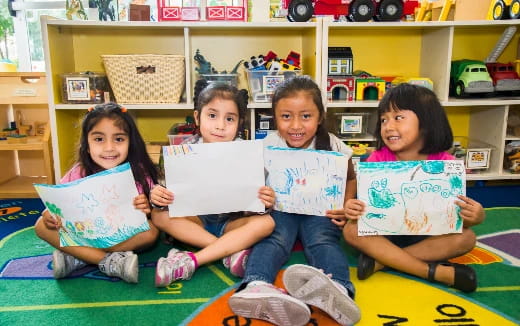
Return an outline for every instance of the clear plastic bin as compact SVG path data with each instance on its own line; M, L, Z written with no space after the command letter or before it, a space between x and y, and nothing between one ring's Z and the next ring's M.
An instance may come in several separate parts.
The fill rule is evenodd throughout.
M106 74L102 73L67 73L65 74L61 74L62 84L62 103L88 104L86 103L98 104L108 102L113 98L112 92Z
M221 82L229 84L235 87L238 87L238 74L202 74L200 75L201 79L207 80L209 83L214 82Z
M270 72L266 70L251 70L247 72L250 96L253 102L270 102L276 86L282 82L286 79L301 75L303 71L295 70L284 70L276 72Z
M335 116L336 121L334 125L336 128L336 133L341 137L351 138L363 136L367 135L368 125L368 118L370 113L366 112L348 112L346 113L336 113Z

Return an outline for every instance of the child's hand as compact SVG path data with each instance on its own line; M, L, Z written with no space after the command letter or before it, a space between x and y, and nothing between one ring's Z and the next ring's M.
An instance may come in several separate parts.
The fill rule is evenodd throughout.
M325 216L331 219L331 222L339 226L339 227L343 227L346 223L345 212L343 208L342 209L328 210L325 212Z
M148 214L151 212L149 202L145 194L141 194L137 196L136 196L133 201L133 206L134 204L135 209L141 210L143 213Z
M44 210L44 211L42 214L43 221L45 226L49 229L53 229L58 230L60 227L61 229L61 218L58 217L54 218L50 213L48 210Z
M346 219L353 220L358 220L360 216L364 213L365 207L366 206L364 202L360 200L356 199L348 199L345 205L345 215Z
M151 190L150 195L150 200L154 205L161 206L167 206L173 203L174 197L173 193L164 187L160 185L157 185Z
M463 219L463 223L464 227L470 227L482 223L485 217L485 211L480 203L468 197L461 195L457 198L461 200L454 203L461 208L460 215Z
M267 209L269 209L273 207L275 202L275 193L273 189L267 186L262 186L259 190L258 194L258 198L260 199Z

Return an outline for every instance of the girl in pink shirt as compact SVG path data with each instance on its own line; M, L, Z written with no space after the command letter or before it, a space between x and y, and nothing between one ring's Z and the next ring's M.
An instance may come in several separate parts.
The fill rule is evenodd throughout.
M434 236L358 236L357 220L363 213L366 203L357 199L349 199L345 206L345 214L348 221L343 231L343 235L348 243L361 251L358 261L357 277L361 280L366 279L375 272L387 267L425 279L442 283L465 292L473 292L477 286L476 272L469 266L447 262L447 260L467 253L475 247L476 237L470 227L484 221L485 214L481 204L465 196L459 195L457 205L461 208L459 213L463 220L463 232ZM379 104L378 111L379 119L376 126L375 134L377 141L376 149L367 160L372 162L389 161L445 160L453 160L453 156L446 152L452 146L453 138L451 128L444 110L435 94L426 88L409 84L401 84L387 92Z
M63 183L70 182L117 166L126 162L130 163L139 194L133 201L134 207L147 214L151 212L148 199L150 190L157 181L157 171L146 151L145 144L131 115L122 107L114 103L107 103L91 108L83 120L78 155L78 161L59 182ZM129 239L109 248L97 248L82 246L72 246L60 247L59 232L61 222L60 218L55 219L46 209L36 223L35 227L36 235L57 249L53 253L52 265L54 277L58 279L64 277L88 264L98 265L100 271L109 276L118 277L129 283L138 283L138 257L133 251L145 249L153 245L158 238L159 230L148 220L149 230L138 233Z

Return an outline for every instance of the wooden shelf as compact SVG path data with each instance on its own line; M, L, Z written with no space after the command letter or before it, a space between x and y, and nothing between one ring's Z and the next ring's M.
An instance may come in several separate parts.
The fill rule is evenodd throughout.
M0 140L0 150L43 150L47 143L42 140L42 136L30 136L26 137L26 142L22 143L9 143L9 140Z
M48 177L37 177L21 176L17 176L13 178L6 181L7 182L0 183L0 198L38 198L38 195L33 185L35 183L48 183Z

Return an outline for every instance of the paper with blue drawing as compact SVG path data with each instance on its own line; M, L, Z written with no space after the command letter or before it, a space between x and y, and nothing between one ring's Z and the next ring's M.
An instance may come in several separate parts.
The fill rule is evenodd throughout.
M462 229L462 219L459 215L460 208L455 204L458 195L466 195L466 182L464 162L459 160L449 160L445 161L407 161L385 162L358 162L357 185L357 192L358 198L367 204L366 211L358 222L358 235L436 235L452 233L460 233Z
M133 202L138 193L130 165L126 163L111 169L106 170L72 182L58 185L34 184L35 188L51 215L60 217L62 221L62 227L59 231L60 237L60 246L84 246L100 248L108 248L124 241L141 232L149 230L146 215L134 207Z
M267 146L264 155L264 164L268 174L266 184L276 192L275 210L291 213L324 216L327 210L343 208L344 203L348 158L343 154L338 152L308 149L298 149Z
M174 201L169 207L169 213L171 217L177 217L207 214L214 214L241 211L263 212L265 207L258 197L258 191L265 183L263 163L263 146L261 141L233 141L233 142L175 145L163 147L163 151L166 187L174 193Z

